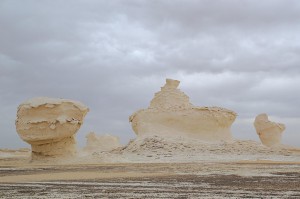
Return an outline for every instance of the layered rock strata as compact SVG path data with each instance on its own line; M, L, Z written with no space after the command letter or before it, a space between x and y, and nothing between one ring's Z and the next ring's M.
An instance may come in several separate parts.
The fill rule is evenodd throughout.
M73 156L76 152L76 141L74 136L82 124L85 116L89 110L85 105L79 102L65 99L57 99L42 97L34 98L19 105L17 113L16 125L16 129L19 135L23 140L31 145L32 151L32 159L36 159L48 157Z
M236 112L219 107L198 107L191 104L187 95L182 92L177 88L180 82L177 80L167 79L166 84L162 87L160 92L156 93L148 108L140 110L131 115L129 119L132 125L132 128L139 138L147 137L155 135L168 138L177 137L183 137L208 141L232 140L230 128L236 117Z
M264 113L263 114L259 114L255 119L254 124L256 131L262 143L266 146L272 147L273 146L277 146L281 145L282 134L285 129L285 125L281 123L277 123L270 121L269 122L268 115Z

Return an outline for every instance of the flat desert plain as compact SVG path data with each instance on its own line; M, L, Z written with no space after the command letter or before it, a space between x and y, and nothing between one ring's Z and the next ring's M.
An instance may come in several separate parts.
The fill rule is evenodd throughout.
M191 163L116 163L86 163L58 164L54 161L53 163L30 163L27 156L20 155L12 157L1 157L0 162L0 198L20 198L24 199L29 198L120 198L296 198L300 198L300 162L268 161L253 160L249 161L224 162L210 162L206 161Z

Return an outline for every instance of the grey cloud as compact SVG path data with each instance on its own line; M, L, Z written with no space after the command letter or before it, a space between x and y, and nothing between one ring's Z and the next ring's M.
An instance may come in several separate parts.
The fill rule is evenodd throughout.
M192 1L171 0L167 1L131 1L135 4L127 4L127 2L123 2L125 7L131 11L127 13L127 15L138 21L140 20L148 22L147 25L150 26L174 24L178 23L181 27L190 28L197 28L208 27L217 28L216 25L233 27L231 26L258 28L259 25L264 26L276 27L277 25L281 25L285 26L291 24L297 24L297 17L299 17L299 2L294 0L290 1L275 0L268 0L261 2L254 2L250 0L243 1L235 0L227 1L223 0L219 1L212 1L208 0L202 1Z
M24 146L17 136L14 127L14 122L17 106L24 100L37 96L46 96L76 99L88 105L92 111L87 115L85 124L78 134L80 144L84 144L84 136L88 131L107 132L121 136L124 143L134 135L128 122L128 116L136 110L147 106L153 95L164 83L165 77L181 79L181 89L188 94L195 105L214 106L223 106L234 110L240 114L233 131L238 138L246 130L250 138L256 138L250 121L261 111L281 118L300 118L297 108L300 96L298 87L300 75L299 59L300 45L300 25L298 21L300 13L300 2L291 0L241 1L234 0L224 1L167 0L163 1L67 1L31 1L5 0L0 2L0 102L5 108L0 109L0 124L1 130L0 147L15 147ZM293 141L297 133L287 129L286 136L292 133ZM297 123L292 121L292 129L296 129ZM287 142L291 143L292 138L286 138ZM5 138L11 140L6 143Z

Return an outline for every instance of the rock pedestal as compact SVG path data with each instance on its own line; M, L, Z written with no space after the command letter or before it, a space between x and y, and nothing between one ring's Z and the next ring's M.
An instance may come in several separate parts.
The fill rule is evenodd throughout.
M177 88L180 82L177 80L167 79L166 84L162 87L160 92L156 93L150 104L149 108L140 110L130 116L129 120L132 124L132 128L139 138L154 136L152 135L171 138L174 137L183 137L208 141L217 141L226 140L224 141L232 140L232 136L230 130L232 124L236 117L236 112L219 107L199 107L192 105L189 101L189 97Z
M50 157L73 156L76 152L76 142L74 137L76 132L78 131L83 122L85 116L89 110L86 106L79 102L63 99L57 99L42 97L34 98L23 103L18 107L16 123L16 129L19 135L23 140L31 145L32 151L32 159L36 159Z

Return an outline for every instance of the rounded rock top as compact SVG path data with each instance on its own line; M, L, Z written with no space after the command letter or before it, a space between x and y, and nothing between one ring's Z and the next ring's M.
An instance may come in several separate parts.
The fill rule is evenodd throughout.
M83 123L84 118L89 110L89 108L80 102L72 100L43 97L37 97L26 101L19 105L17 112L17 117L15 123L17 132L21 139L30 144L32 149L32 159L36 159L48 157L53 157L72 156L76 154L76 144L75 135Z
M71 103L82 111L89 111L89 108L81 102L67 99L58 98L40 97L36 97L31 99L30 99L22 103L19 107L22 106L26 106L26 105L31 108L36 108L40 106L45 105L50 106L49 109L51 106L52 105L58 105L64 103Z

